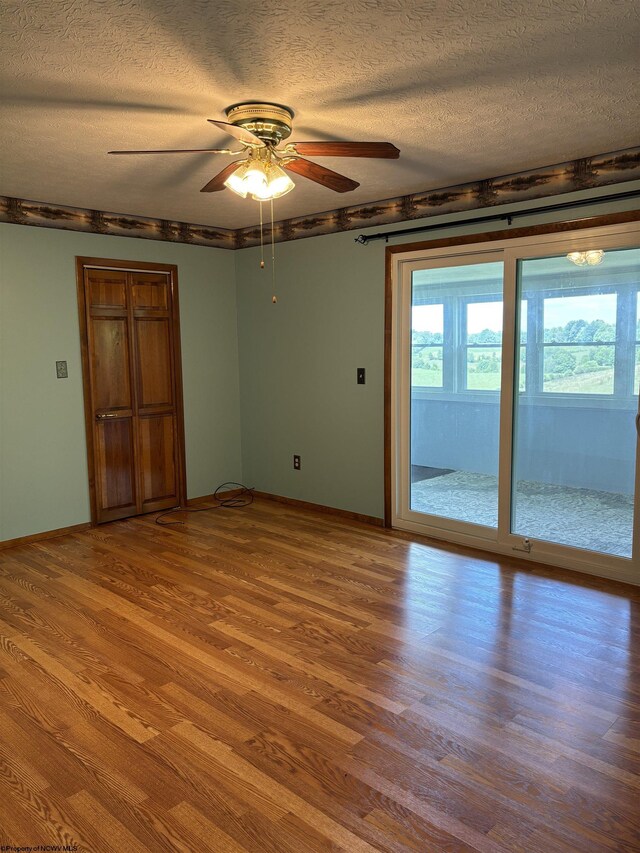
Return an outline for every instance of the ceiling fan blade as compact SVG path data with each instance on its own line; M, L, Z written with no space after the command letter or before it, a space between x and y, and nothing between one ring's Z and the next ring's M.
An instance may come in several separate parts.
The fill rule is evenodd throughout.
M283 167L286 169L292 171L326 187L340 193L352 191L358 187L359 183L314 162L300 158L291 161Z
M219 153L221 154L230 153L228 149L162 149L158 150L118 150L106 152L109 154L123 155L138 154L155 154L178 153Z
M242 161L235 161L227 166L206 184L201 190L201 192L216 192L224 189L224 182L229 177Z
M386 142L354 142L332 141L321 141L319 142L305 142L293 143L295 150L302 155L317 156L357 157L398 159L400 152L393 144Z
M264 146L264 144L260 138L250 131L237 125L217 120L208 119L208 121L242 142Z

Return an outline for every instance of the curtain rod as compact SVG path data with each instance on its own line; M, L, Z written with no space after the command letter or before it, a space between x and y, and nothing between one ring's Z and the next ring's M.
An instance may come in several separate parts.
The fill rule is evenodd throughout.
M630 199L640 197L640 188L620 193L616 193L572 201L560 202L555 204L535 207L503 214L492 214L476 217L470 217L452 222L432 224L392 231L380 232L369 235L361 234L353 240L357 243L366 246L369 242L384 239L386 243L392 237L421 233L432 230L454 227L486 222L506 220L509 226L518 217L534 215L539 213L550 212L619 200Z

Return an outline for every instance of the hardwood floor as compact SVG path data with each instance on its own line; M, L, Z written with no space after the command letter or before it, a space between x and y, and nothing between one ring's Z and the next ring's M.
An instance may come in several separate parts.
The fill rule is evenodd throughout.
M640 850L640 722L639 591L562 572L527 569L416 542L388 531L259 500L250 507L189 515L185 527L160 527L145 516L0 552L0 844L77 844L80 851L279 851L296 853L382 851L535 851L535 853Z

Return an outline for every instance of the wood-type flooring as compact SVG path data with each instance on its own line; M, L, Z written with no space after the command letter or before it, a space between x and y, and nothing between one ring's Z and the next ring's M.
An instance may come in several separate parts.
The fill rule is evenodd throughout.
M438 546L370 526L258 499L252 506L188 515L185 526L158 526L150 515L0 551L0 845L72 845L80 851L197 851L271 853L454 851L557 853L640 850L640 719L639 594L633 587Z

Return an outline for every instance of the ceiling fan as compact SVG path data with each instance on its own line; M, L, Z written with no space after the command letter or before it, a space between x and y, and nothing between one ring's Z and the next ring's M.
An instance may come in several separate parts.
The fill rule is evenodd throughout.
M172 149L141 151L110 151L109 154L209 153L245 156L229 164L203 187L201 192L215 192L228 188L244 198L248 195L261 202L282 196L291 191L295 186L287 172L293 172L336 192L348 192L357 188L360 183L307 159L303 155L318 156L398 159L400 151L390 142L328 141L310 142L290 142L281 147L281 143L291 135L294 113L289 107L271 103L243 102L230 106L225 111L228 122L209 119L208 121L235 138L242 146L239 150L223 149Z

